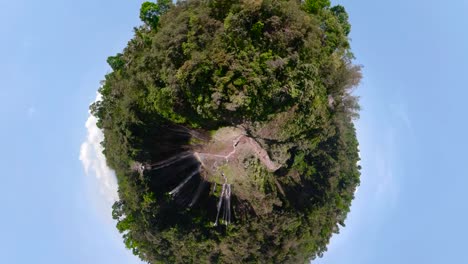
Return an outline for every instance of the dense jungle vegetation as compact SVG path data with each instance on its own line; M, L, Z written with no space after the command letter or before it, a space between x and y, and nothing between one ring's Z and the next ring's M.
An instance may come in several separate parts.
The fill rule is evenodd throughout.
M173 3L169 0L142 4L140 15L143 24L133 29L135 33L123 52L107 58L113 71L106 75L101 88L102 99L90 106L105 136L103 146L108 165L116 171L119 185L119 200L113 205L113 217L127 247L143 260L152 263L306 263L324 253L333 233L338 233L345 220L359 182L358 147L353 120L358 117L359 104L351 92L361 79L360 66L354 65L348 36L351 28L343 6L331 6L329 0L190 0ZM204 170L199 154L210 141L212 152L218 142L211 139L224 137L222 128L235 128L245 134L245 153L218 166L224 179ZM264 150L279 169L268 170L259 157L249 152L248 147ZM228 148L236 149L236 142Z

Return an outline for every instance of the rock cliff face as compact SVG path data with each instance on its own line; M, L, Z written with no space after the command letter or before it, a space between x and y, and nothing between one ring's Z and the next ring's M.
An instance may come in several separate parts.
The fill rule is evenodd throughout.
M128 247L144 260L154 263L303 263L322 254L333 232L338 232L338 225L343 225L359 181L358 148L352 119L357 116L358 104L351 90L360 80L360 68L352 64L353 54L349 51L347 14L341 6L331 7L325 2L310 9L310 0L303 3L291 0L251 1L191 0L172 5L170 1L143 4L141 16L146 24L135 29L135 35L123 52L108 59L113 71L107 75L101 89L102 99L90 107L105 135L103 145L108 163L118 174L120 199L114 206L113 215Z

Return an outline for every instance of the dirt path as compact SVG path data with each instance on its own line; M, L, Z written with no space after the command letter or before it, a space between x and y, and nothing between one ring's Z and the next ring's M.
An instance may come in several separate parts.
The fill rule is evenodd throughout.
M281 166L274 163L270 158L266 150L261 147L259 143L252 138L248 138L254 152L263 164L271 171L275 171L281 167Z
M253 152L262 163L266 166L268 170L272 171L276 171L280 166L274 163L270 158L266 150L263 149L258 142L257 143L254 139L243 134L241 134L232 140L232 144L230 147L230 152L224 155L218 153L206 152L196 152L195 155L200 161L203 165L203 160L208 157L215 158L223 159L228 163L230 158L235 157L238 151L240 146L242 146ZM219 152L224 152L223 150Z

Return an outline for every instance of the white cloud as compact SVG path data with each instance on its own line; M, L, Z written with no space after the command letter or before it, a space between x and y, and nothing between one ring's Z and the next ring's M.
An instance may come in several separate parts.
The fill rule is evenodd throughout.
M107 166L105 157L102 152L103 148L100 143L103 141L104 137L102 131L96 126L97 119L90 114L85 125L87 129L87 137L81 146L79 159L81 160L84 168L87 175L94 175L96 178L99 185L99 192L106 201L111 204L118 199L117 186L117 180L114 171ZM99 94L96 99L97 100L101 99Z
M118 198L118 186L115 172L107 166L105 157L102 152L104 148L100 145L104 138L102 131L97 127L96 123L97 119L90 114L85 124L87 131L87 135L86 139L81 146L79 158L82 163L87 176L92 176L87 178L88 185L86 191L88 195L86 198L91 202L91 208L96 209L96 215L100 218L101 222L99 228L107 231L103 233L111 237L100 237L105 240L111 239L115 246L111 246L119 249L123 252L126 259L122 259L123 262L144 264L138 258L131 254L131 252L125 248L120 234L115 227L116 221L111 218L111 206ZM101 99L100 93L95 100L97 101ZM87 228L85 232L89 232Z

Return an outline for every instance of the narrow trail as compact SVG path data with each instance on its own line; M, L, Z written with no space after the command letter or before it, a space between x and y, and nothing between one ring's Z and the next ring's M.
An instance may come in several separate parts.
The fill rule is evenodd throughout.
M232 145L232 149L229 153L225 155L209 153L199 152L194 152L195 156L199 159L202 164L203 157L213 157L218 158L225 159L226 162L229 162L229 159L236 154L240 141L245 140L245 144L248 144L249 147L253 152L267 168L271 171L276 171L280 166L275 164L270 158L267 152L260 145L260 144L253 139L245 135L241 135L234 139Z
M192 156L192 155L199 161L202 166L206 166L203 161L207 158L223 159L225 162L229 162L230 159L237 154L240 146L248 147L246 148L253 152L257 157L267 168L269 170L273 172L280 168L281 166L274 163L270 158L266 150L261 147L259 143L252 138L245 135L246 134L241 134L232 140L231 150L226 155L206 152L199 152L185 151L174 156L168 158L168 159L151 164L144 164L136 163L133 169L139 171L141 175L146 170L158 170L167 167ZM218 161L215 161L214 166L218 165Z

